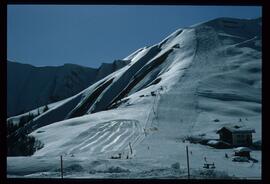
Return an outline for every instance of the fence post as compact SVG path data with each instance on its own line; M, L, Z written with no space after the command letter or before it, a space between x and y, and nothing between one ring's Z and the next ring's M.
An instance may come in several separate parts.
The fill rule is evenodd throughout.
M188 146L186 146L187 162L188 175L188 179L190 179L190 175L189 164L189 159Z
M60 161L61 168L60 169L61 175L61 179L63 179L63 161L62 156L61 154L60 159L61 163Z

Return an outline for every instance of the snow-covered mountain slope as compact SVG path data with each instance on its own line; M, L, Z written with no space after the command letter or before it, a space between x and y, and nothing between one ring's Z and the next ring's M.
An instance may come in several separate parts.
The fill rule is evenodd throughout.
M72 64L66 64L62 66L56 67L35 67L31 65L18 63L14 62L7 62L8 84L7 82L8 99L7 97L8 102L7 109L8 116L13 116L22 112L26 112L33 109L38 107L44 105L61 100L76 94L95 82L103 78L109 74L119 69L128 64L128 61L119 60L115 60L114 62L109 64L105 63L101 65L98 69L90 68Z
M129 157L131 160L115 162L120 167L128 168L130 172L118 175L118 177L146 177L145 173L155 177L180 177L178 173L174 173L169 169L172 164L180 162L180 167L186 171L186 156L185 148L187 144L192 152L190 156L191 173L196 174L203 167L205 156L210 163L214 162L217 171L226 172L229 176L246 177L261 177L261 151L255 151L251 152L252 157L258 160L258 163L238 163L224 157L225 153L232 155L233 149L215 149L211 147L187 142L184 138L193 136L207 138L219 138L215 130L226 125L235 125L253 128L256 132L253 136L254 141L261 140L261 19L254 19L250 20L227 18L220 18L211 21L180 29L176 31L159 43L153 46L140 49L125 58L132 60L128 65L90 86L78 94L55 105L46 112L37 117L21 131L27 131L39 140L44 143L44 147L34 153L33 158L37 157L50 158L54 156L65 155L67 164L72 154L79 160L95 159L106 165L110 161L110 157L121 153L123 158ZM9 158L8 171L15 167L11 165L16 161ZM100 169L94 165L90 165L99 173ZM100 177L93 173L86 177ZM102 177L112 177L103 173ZM83 171L88 172L87 168L83 167ZM155 168L162 169L156 172Z

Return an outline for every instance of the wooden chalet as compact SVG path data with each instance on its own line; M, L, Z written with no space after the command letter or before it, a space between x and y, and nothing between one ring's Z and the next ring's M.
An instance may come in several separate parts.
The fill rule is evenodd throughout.
M255 130L253 129L248 128L244 127L234 126L228 127L230 126L225 126L221 128L215 133L219 134L221 140L230 144L233 146L248 146L252 145L252 133L255 133Z

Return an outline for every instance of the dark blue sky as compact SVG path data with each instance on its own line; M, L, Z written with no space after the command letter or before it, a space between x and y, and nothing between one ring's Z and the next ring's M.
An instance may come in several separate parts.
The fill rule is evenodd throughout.
M93 67L98 67L103 62L111 62L115 59L121 59L127 56L132 52L147 45L152 45L159 42L168 35L177 29L183 27L188 26L214 18L221 17L256 18L261 16L261 7L217 6L135 6L113 5L109 6L95 5L85 5L81 6L67 5L8 5L8 60L31 64L36 66L59 65L66 63L73 63Z

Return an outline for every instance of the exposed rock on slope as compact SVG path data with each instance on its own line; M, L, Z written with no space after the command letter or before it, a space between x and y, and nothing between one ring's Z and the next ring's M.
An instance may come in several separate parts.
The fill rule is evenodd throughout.
M8 99L7 110L8 116L12 116L23 113L38 107L44 105L64 99L73 95L81 91L90 85L117 70L128 64L128 61L120 60L116 60L112 63L105 63L101 65L99 69L90 68L72 64L66 64L62 66L56 67L36 67L26 64L22 64L14 62L8 62L7 68L8 76L7 90L8 92Z

